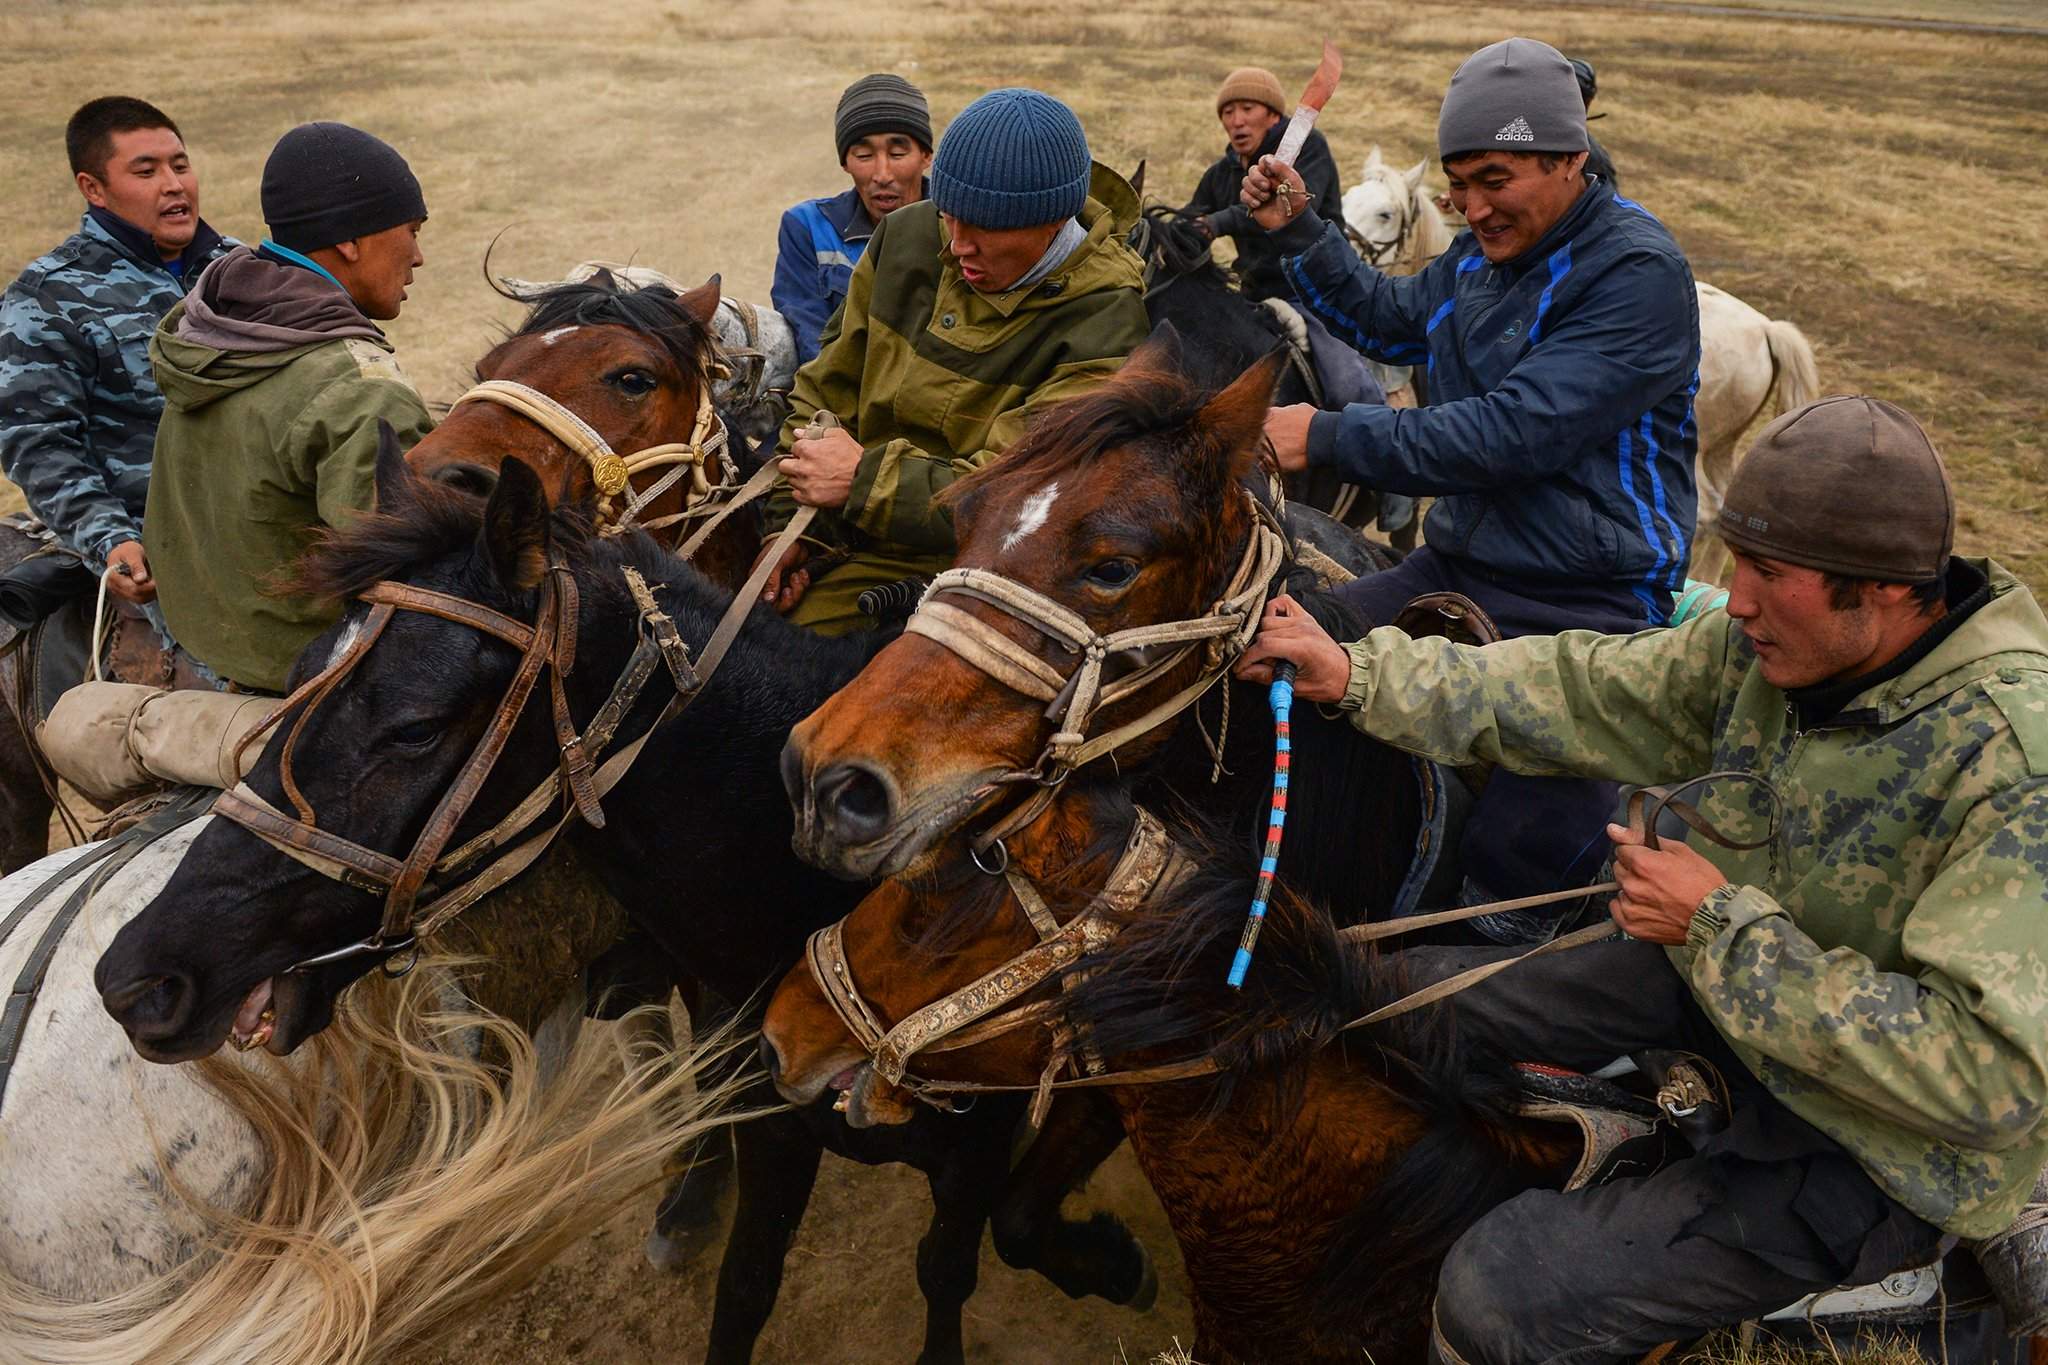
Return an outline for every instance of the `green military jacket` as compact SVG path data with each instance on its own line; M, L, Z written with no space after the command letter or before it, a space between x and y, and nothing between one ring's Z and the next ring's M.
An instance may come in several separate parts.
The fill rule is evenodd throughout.
M861 444L864 452L844 508L819 514L811 534L834 546L929 562L932 570L950 565L955 544L949 515L932 500L955 479L987 463L1021 435L1031 414L1049 403L1080 394L1114 372L1147 334L1142 263L1124 242L1139 213L1136 196L1118 176L1098 165L1080 221L1088 236L1061 267L1031 290L984 296L966 283L949 252L937 209L928 199L896 211L879 223L853 275L844 304L822 334L820 353L796 375L782 451L820 408L835 413ZM780 479L769 498L768 525L772 531L786 524L798 506Z
M175 335L185 306L181 301L162 321L149 347L167 407L157 432L143 537L168 629L181 645L221 676L251 689L279 692L298 653L337 618L334 605L270 591L277 577L306 549L315 533L373 505L379 418L391 423L402 445L410 447L433 426L422 399L399 369L388 344L359 336L320 342L272 353L228 352L194 344Z
M1784 797L1782 834L1773 847L1746 853L1700 848L1729 878L1694 914L1687 943L1668 951L1701 1006L1773 1095L1846 1148L1893 1198L1927 1220L1964 1237L1986 1237L2012 1223L2048 1154L2048 622L2031 594L2002 569L1983 561L1994 596L1906 672L1856 697L1828 725L1801 732L1785 694L1761 678L1753 649L1722 609L1673 629L1613 637L1583 631L1466 648L1382 628L1347 648L1354 663L1344 704L1360 729L1397 746L1453 763L1484 759L1524 773L1583 775L1649 785L1731 768L1766 777ZM1764 837L1769 805L1752 786L1730 784L1709 794L1703 814L1738 842Z

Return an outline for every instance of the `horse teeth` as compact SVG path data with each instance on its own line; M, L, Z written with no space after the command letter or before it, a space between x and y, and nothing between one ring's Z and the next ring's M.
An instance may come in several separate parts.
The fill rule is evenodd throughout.
M838 1094L833 1106L834 1111L842 1114L848 1111L851 1095L851 1091L842 1091Z

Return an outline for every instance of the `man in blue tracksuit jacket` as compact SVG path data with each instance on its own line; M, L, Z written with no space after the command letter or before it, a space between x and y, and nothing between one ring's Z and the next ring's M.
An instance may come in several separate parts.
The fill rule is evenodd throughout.
M793 329L799 365L817 356L823 329L845 299L852 273L881 217L928 194L926 178L933 156L933 136L927 100L919 90L899 76L879 72L859 79L843 92L835 113L835 143L842 168L854 185L837 195L803 201L783 213L770 301Z
M1428 366L1430 405L1419 410L1358 406L1323 414L1304 405L1275 409L1266 428L1283 469L1332 464L1359 485L1437 498L1425 524L1425 545L1392 570L1347 584L1338 594L1380 623L1421 592L1452 589L1474 599L1509 636L1584 628L1620 633L1665 623L1684 577L1695 508L1693 407L1700 355L1696 290L1684 254L1657 219L1583 171L1588 145L1583 103L1572 66L1554 47L1514 37L1476 52L1454 74L1439 121L1440 158L1469 230L1420 275L1393 279L1361 264L1336 231L1320 222L1291 170L1265 158L1246 177L1243 200L1283 250L1283 269L1301 301L1336 335L1382 363ZM1597 862L1608 792L1587 786L1571 833L1559 834L1564 786L1546 781L1535 804L1524 779L1496 797L1497 773L1478 824L1491 847L1467 849L1473 888L1508 895L1559 888Z

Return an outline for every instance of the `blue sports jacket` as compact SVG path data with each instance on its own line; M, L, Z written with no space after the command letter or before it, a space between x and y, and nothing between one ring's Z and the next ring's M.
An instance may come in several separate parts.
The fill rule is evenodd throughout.
M818 355L821 331L845 298L852 271L874 231L856 191L850 189L838 195L804 201L783 213L770 301L794 330L799 364L806 363Z
M1302 302L1337 335L1384 364L1427 365L1430 405L1419 409L1353 406L1312 419L1308 445L1310 463L1336 465L1355 483L1396 492L1438 496L1425 524L1428 545L1513 580L1562 580L1627 587L1643 604L1647 622L1662 623L1684 578L1695 519L1695 414L1700 348L1697 296L1689 265L1670 233L1649 212L1598 180L1536 246L1513 261L1490 266L1469 230L1418 276L1391 278L1362 264L1338 232L1317 222L1311 209L1279 232L1287 278Z

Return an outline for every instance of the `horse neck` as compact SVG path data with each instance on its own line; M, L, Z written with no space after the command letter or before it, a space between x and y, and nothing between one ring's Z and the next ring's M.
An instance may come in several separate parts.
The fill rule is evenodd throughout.
M1448 248L1452 240L1452 234L1432 198L1419 185L1409 192L1412 225L1405 249L1393 272L1405 275L1418 273Z

